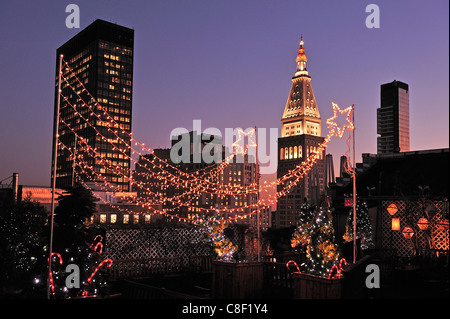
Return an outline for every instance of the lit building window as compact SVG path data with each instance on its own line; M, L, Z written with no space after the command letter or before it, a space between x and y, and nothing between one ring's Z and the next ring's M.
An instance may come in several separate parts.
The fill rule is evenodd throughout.
M110 219L110 223L116 223L117 219L117 214L111 214Z
M106 214L100 214L100 223L106 223Z
M128 224L129 222L129 214L124 214L123 217L123 222L124 224Z
M138 214L134 214L133 217L133 223L135 224L139 223L139 215Z
M145 223L150 223L151 217L151 215L150 214L146 214L145 217Z

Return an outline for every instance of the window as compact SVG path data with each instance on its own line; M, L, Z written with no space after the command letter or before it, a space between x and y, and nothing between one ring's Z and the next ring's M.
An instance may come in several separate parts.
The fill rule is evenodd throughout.
M145 219L145 223L150 223L151 219L151 215L150 214L146 214L144 218L145 218L144 221Z
M106 214L100 214L100 223L106 223Z
M116 223L117 219L117 214L111 214L110 217L110 223Z
M134 214L133 217L133 223L135 224L139 223L139 214Z
M124 214L123 217L123 224L128 224L129 222L129 214Z

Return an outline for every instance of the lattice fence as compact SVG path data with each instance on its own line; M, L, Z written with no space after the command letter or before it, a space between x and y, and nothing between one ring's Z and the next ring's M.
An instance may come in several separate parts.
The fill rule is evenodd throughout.
M119 260L167 258L177 257L182 259L183 263L188 263L191 256L202 256L212 254L211 245L205 241L204 234L194 228L149 228L145 229L111 229L106 232L106 244L105 255L114 260Z
M383 248L396 250L399 257L410 257L424 249L449 250L449 244L448 215L449 206L448 202L439 201L429 202L425 204L417 201L404 201L399 200L395 201L383 201L381 206L382 226L382 244ZM421 230L417 223L420 217L425 217L425 205L427 208L430 204L434 206L436 212L429 221L429 227L425 230ZM405 227L411 227L414 233L411 238L405 238L402 232ZM400 230L392 230L392 218L400 218ZM387 209L391 204L396 204L398 211L392 216L388 213ZM440 223L447 219L447 228ZM432 240L429 242L428 236Z

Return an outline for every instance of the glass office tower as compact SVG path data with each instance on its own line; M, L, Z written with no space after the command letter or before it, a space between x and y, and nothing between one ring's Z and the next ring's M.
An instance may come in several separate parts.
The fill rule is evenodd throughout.
M91 24L57 49L55 87L54 133L56 129L56 114L59 62L59 57L62 53L64 61L68 63L69 68L63 62L62 71L60 114L61 119L58 132L61 143L70 148L70 151L58 145L56 180L56 187L62 188L73 185L80 179L86 182L95 181L102 184L111 183L116 191L129 191L130 163L130 138L131 130L134 30L101 20L96 20Z
M408 84L398 81L395 81L381 85L381 107L377 109L377 133L380 135L377 139L377 153L380 154L404 152L408 152L410 148L409 110L409 88Z

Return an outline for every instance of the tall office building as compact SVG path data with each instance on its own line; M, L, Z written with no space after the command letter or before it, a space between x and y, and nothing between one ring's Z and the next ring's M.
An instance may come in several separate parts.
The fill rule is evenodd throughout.
M282 177L312 154L325 139L321 136L321 118L311 84L311 77L306 69L307 60L302 36L299 51L296 59L297 69L292 80L292 84L281 121L281 136L278 140L278 147L279 157L277 173L278 178ZM320 195L324 192L325 188L324 164L325 150L323 150L313 168L307 175L302 178L289 194L280 197L277 203L277 210L275 218L275 228L285 227L296 225L301 207L305 199L311 204L316 204L319 200ZM279 185L278 190L282 189L285 185Z
M56 187L72 186L78 178L84 181L94 180L113 184L117 191L129 191L130 161L130 135L131 131L133 64L134 30L101 20L96 20L64 44L57 49L54 121L54 136L56 129L56 116L58 89L59 58L62 54L70 69L63 63L62 68L62 76L68 81L62 80L61 87L59 137L62 143L71 149L72 154L61 146L58 147L57 156ZM85 163L84 170L77 166L77 157ZM93 106L91 110L87 105Z
M377 109L377 132L379 136L377 139L377 153L380 154L406 152L410 150L409 110L409 89L408 84L395 80L392 82L381 85L381 103L380 108Z

